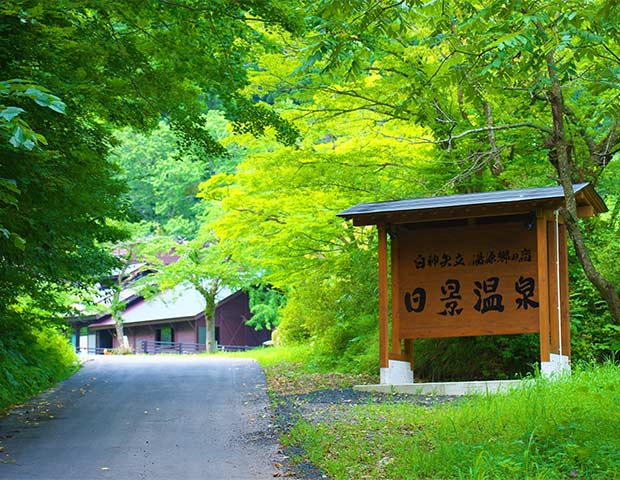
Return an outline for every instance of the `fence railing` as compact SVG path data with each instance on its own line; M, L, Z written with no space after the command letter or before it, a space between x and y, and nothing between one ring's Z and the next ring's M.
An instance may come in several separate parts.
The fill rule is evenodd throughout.
M205 344L201 344L188 342L167 342L144 340L140 342L140 348L136 353L154 354L167 353L171 353L184 354L204 352L206 348ZM217 348L221 351L244 351L252 349L257 347L249 346L225 345L218 345Z
M87 347L89 348L83 347L76 347L76 353L81 354L79 353L85 354L83 353L92 354L104 354L112 349L108 348L103 348Z
M205 351L205 345L196 343L186 342L168 342L144 340L140 342L140 347L136 349L136 353L152 354L169 353L183 354L186 353L197 353Z
M190 342L169 342L142 340L137 347L134 353L151 354L163 354L167 353L180 354L188 354L204 352L206 348L205 344L194 343ZM114 349L108 348L93 348L95 347L84 348L76 347L76 353L101 354L112 353ZM256 348L255 346L219 345L217 347L219 351L244 351Z

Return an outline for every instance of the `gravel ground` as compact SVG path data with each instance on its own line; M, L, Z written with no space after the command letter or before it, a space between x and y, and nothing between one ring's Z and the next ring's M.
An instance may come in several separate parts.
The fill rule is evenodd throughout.
M282 433L287 433L301 419L314 423L329 423L348 414L352 407L362 404L404 402L420 406L430 406L437 403L453 401L456 397L446 396L413 395L399 394L384 394L358 391L351 388L338 389L332 388L303 394L273 395L275 419L277 426ZM284 448L283 453L289 460L288 473L284 476L293 477L299 480L312 480L329 478L310 462L297 460L305 456L302 448L298 446ZM290 459L296 459L292 463Z

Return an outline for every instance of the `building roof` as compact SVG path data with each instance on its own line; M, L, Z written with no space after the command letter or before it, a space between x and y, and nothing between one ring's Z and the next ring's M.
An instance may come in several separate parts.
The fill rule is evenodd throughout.
M161 292L150 298L144 299L129 306L122 314L123 321L126 325L182 319L192 319L204 312L205 302L201 294L188 282L184 282L173 288ZM115 324L111 316L107 316L103 319L89 326L93 328L108 328ZM216 305L235 293L227 288L221 288L216 297Z
M409 223L466 218L481 216L504 215L526 213L540 208L554 209L564 205L564 194L561 186L546 187L476 193L378 202L361 203L339 213L337 215L344 218L353 220L355 225L371 225L381 223ZM580 183L573 186L579 207L592 207L595 213L607 211L604 201L589 183Z

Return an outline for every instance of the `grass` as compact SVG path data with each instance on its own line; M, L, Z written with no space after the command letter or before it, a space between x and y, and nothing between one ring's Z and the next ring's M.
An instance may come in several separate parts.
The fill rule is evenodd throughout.
M285 364L290 364L295 366L296 370L303 371L309 371L316 368L311 362L311 347L307 345L293 345L284 347L280 346L268 347L263 347L240 352L222 352L217 355L241 358L252 358L257 360L263 368Z
M436 405L430 408L413 406L409 404L370 404L356 407L348 417L327 424L300 422L285 440L290 444L302 446L311 461L333 479L568 479L620 479L620 367L611 365L580 369L571 376L554 381L541 379L525 384L506 394L469 397L453 403Z
M220 355L245 358L253 358L261 364L265 372L270 393L283 395L294 394L301 394L328 388L346 388L358 384L377 383L377 375L370 375L336 372L331 371L328 367L315 361L312 352L312 348L307 345L295 345L283 347L279 346L255 349L244 352L228 353L221 353Z

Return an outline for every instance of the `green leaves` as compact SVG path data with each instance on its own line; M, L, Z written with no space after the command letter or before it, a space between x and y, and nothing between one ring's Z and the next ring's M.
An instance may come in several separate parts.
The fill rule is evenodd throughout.
M18 148L22 147L28 150L32 150L35 145L35 143L25 135L23 130L19 125L14 129L13 134L9 140L9 142L13 147Z
M64 114L66 106L64 102L58 97L52 94L45 88L30 81L19 79L8 80L0 81L0 96L17 98L24 97L33 100L37 105L49 108L55 112ZM21 108L17 107L8 107L0 114L6 121L10 121L16 116L25 111Z
M0 113L0 117L2 117L6 122L10 122L21 113L25 112L25 110L21 108L12 106L11 107L7 107L3 110Z
M5 106L0 104L0 135L8 137L8 143L17 150L22 149L30 152L38 143L47 144L45 137L33 131L27 121L23 117L27 110L16 106ZM34 100L38 105L48 107L56 112L64 113L64 103L57 97L46 92L39 88L34 88L30 83L18 79L0 82L0 98L4 97L8 100L15 100L19 101L22 97ZM8 178L0 178L0 213L8 206L14 208L18 207L18 198L21 191L18 187L16 179ZM27 246L24 236L8 229L0 223L0 238L6 241L18 251L23 252Z
M30 151L39 144L47 145L47 141L43 135L33 131L25 117L27 113L25 109L17 106L5 106L0 103L0 131L9 132L8 143L16 149L24 149ZM0 98L6 97L5 102L13 101L18 102L25 98L32 100L36 104L61 114L65 114L65 104L58 97L47 92L43 87L35 86L30 82L19 79L0 81Z
M55 96L36 88L29 88L24 91L23 95L28 97L34 100L39 106L47 107L56 112L64 114L66 106L59 98Z

